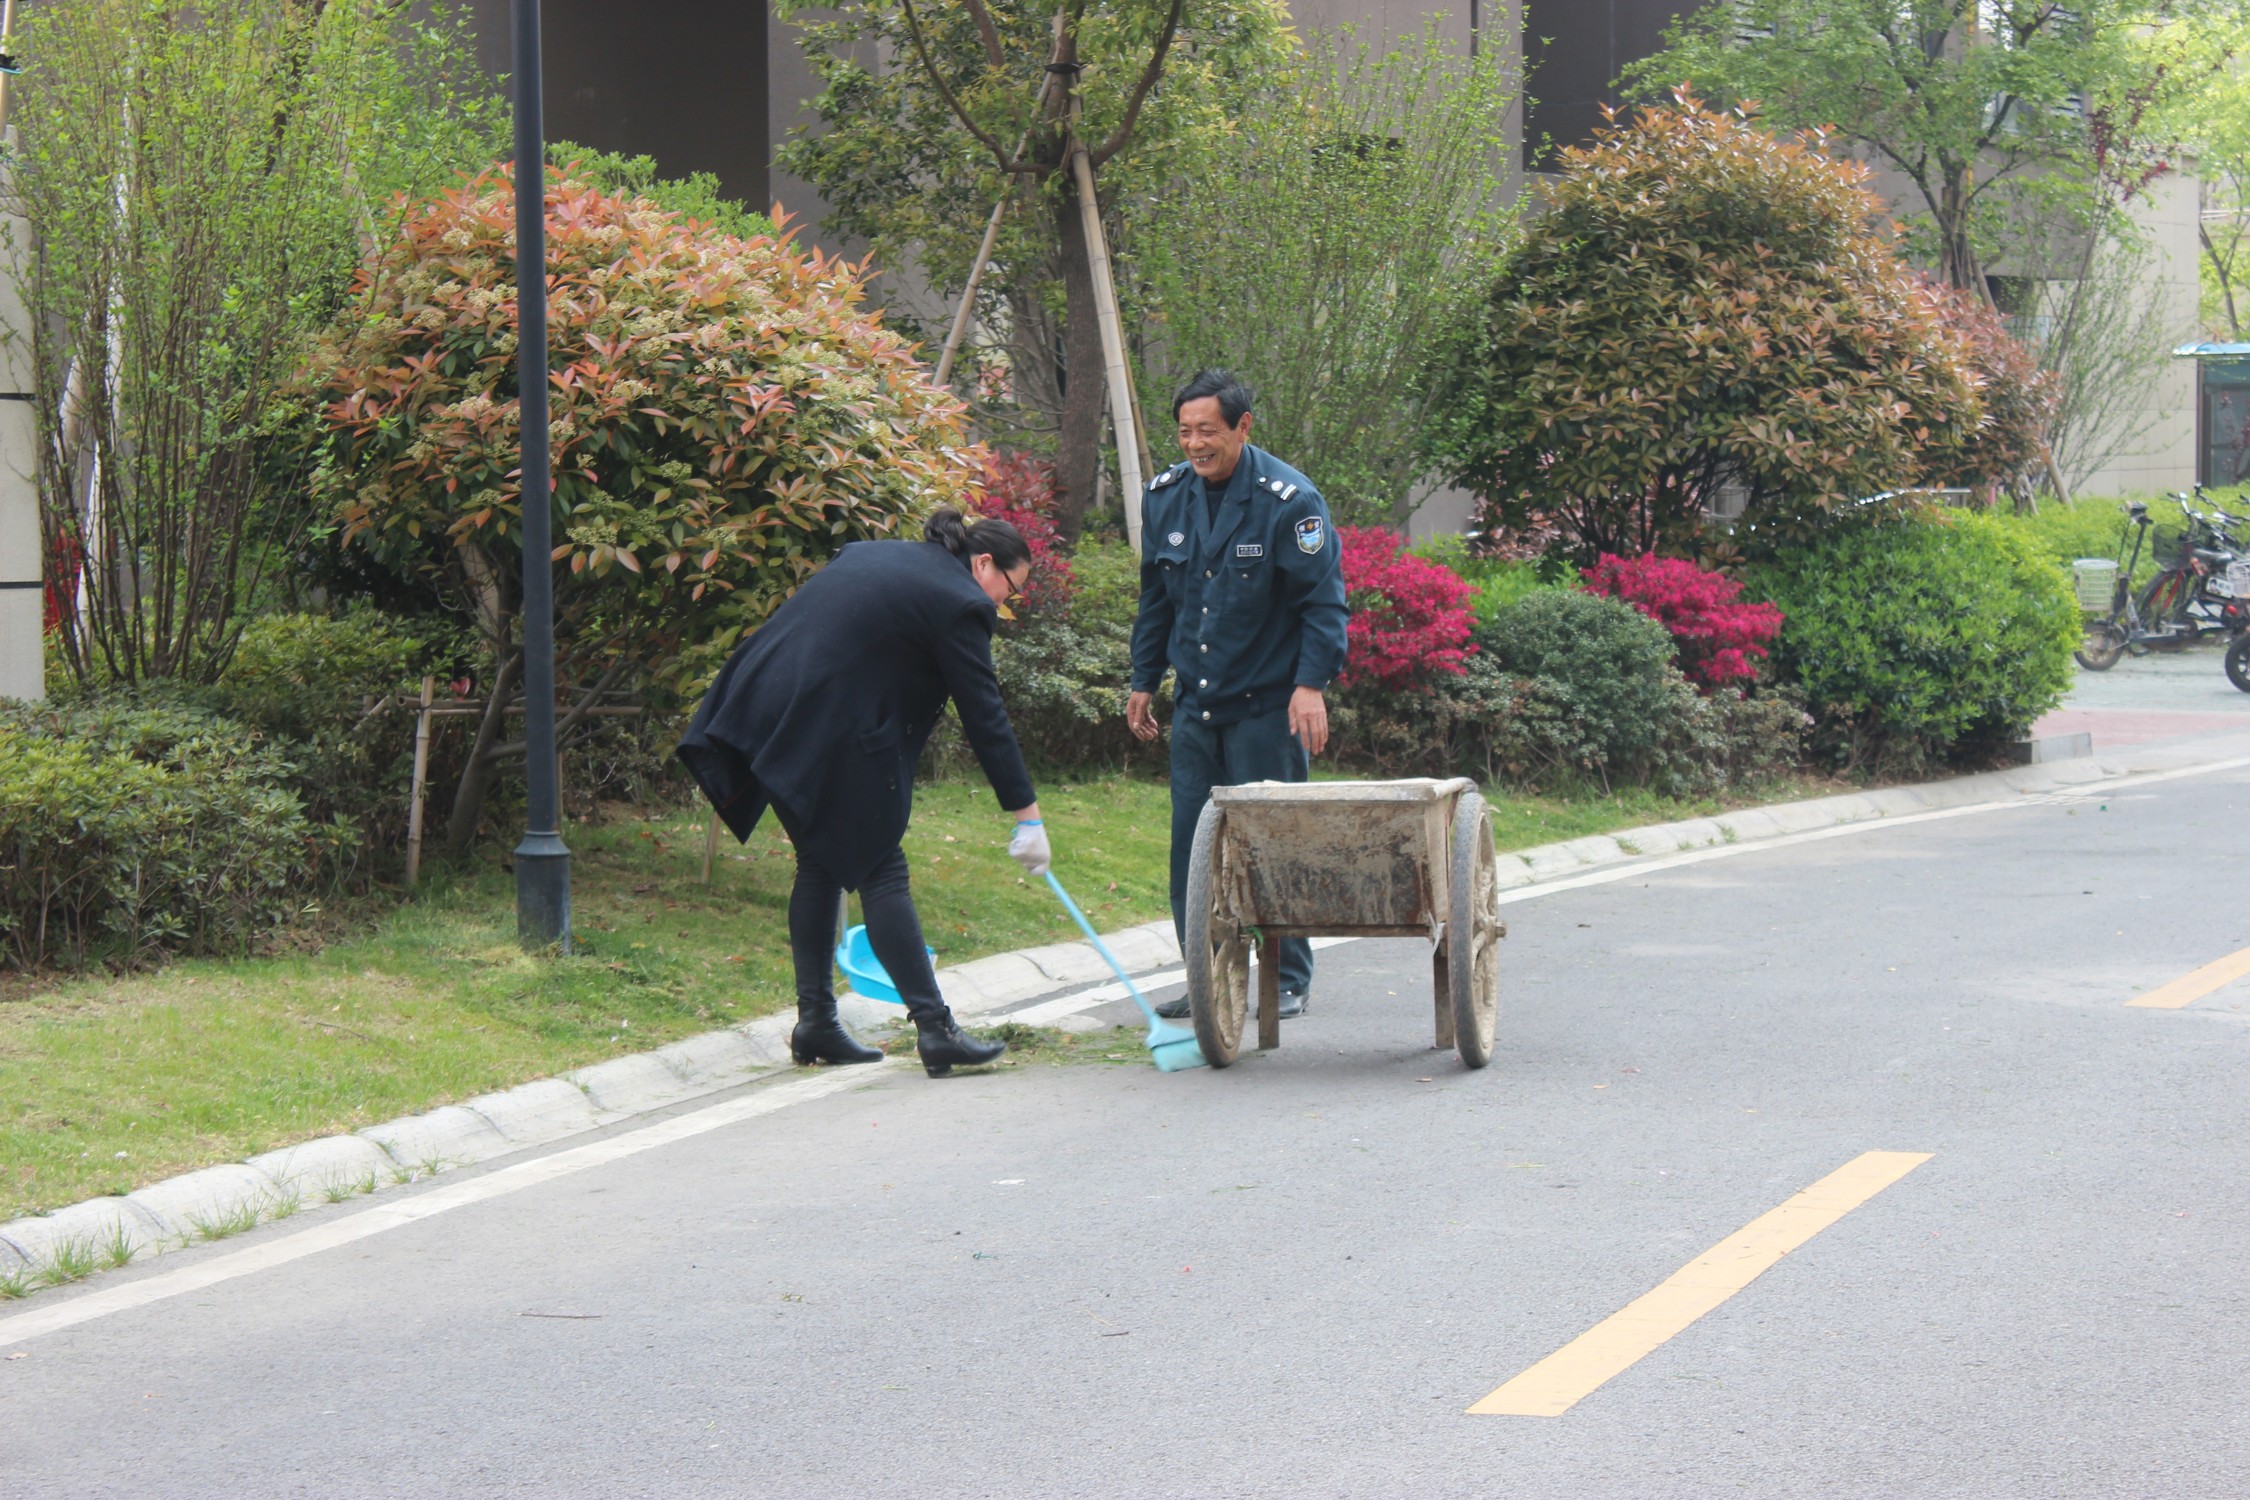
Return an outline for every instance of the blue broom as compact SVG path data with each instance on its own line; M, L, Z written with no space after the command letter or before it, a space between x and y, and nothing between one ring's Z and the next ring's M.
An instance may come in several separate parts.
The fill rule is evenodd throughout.
M1048 884L1139 1007L1151 1026L1145 1042L1159 1071L1178 1071L1207 1065L1194 1033L1189 1029L1164 1022L1134 984L1080 909L1050 870L1045 877Z

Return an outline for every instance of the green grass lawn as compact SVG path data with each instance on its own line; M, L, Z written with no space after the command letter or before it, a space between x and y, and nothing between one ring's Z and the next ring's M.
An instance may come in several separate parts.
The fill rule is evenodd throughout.
M704 821L680 810L571 825L575 952L565 959L527 957L514 942L513 879L488 851L485 871L430 879L415 898L322 943L248 961L188 960L153 973L15 985L0 993L0 1221L325 1134L348 1130L762 1015L792 1002L784 918L794 859L771 819L746 848L724 837L709 885L700 882ZM1007 821L981 783L923 786L906 845L927 937L941 964L1076 935L1044 884L1027 883L1004 855ZM1163 782L1105 779L1041 788L1060 877L1101 930L1165 916L1169 799ZM1718 801L1679 802L1638 793L1558 800L1509 794L1494 798L1495 828L1503 850L1721 810ZM1816 795L1830 787L1788 782L1767 797Z

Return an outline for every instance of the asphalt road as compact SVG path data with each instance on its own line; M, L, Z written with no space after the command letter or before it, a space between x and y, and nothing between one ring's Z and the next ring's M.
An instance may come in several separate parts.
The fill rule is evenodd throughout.
M1429 1048L1428 964L1421 944L1362 942L1321 953L1314 1005L1274 1053L1180 1076L1097 1062L932 1081L895 1065L798 1103L493 1195L283 1264L260 1264L307 1232L496 1177L493 1169L311 1214L21 1305L240 1271L13 1346L0 1323L0 1496L315 1496L2228 1496L2250 1493L2250 1197L2243 1180L2250 1125L2250 978L2173 1010L2125 1002L2250 944L2241 832L2250 822L2250 773L2241 770L1767 847L1511 904L1499 1056L1477 1074ZM1557 1416L1470 1415L1466 1410L1829 1173L1876 1150L1929 1156Z

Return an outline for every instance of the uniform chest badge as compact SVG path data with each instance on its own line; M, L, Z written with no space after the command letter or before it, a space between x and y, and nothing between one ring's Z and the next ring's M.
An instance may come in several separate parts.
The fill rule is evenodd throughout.
M1185 539L1183 532L1175 531L1168 534L1167 539L1167 544L1176 547L1183 544Z
M1300 551L1307 554L1318 554L1325 544L1325 525L1320 517L1306 517L1295 524L1295 538Z
M1245 543L1236 545L1234 556L1238 559L1253 559L1262 558L1265 554L1265 550L1262 544L1254 543Z

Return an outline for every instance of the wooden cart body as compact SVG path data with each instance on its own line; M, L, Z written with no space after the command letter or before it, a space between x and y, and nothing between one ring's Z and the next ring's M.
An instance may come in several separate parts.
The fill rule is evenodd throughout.
M1499 939L1497 870L1487 808L1472 781L1457 779L1299 783L1265 782L1215 788L1200 821L1190 862L1185 960L1191 1011L1205 1056L1217 1067L1234 1062L1246 1013L1250 944L1259 944L1258 1047L1279 1045L1277 940L1286 937L1343 936L1425 937L1433 943L1435 1045L1456 1049L1471 1068L1489 1061L1496 1016Z

